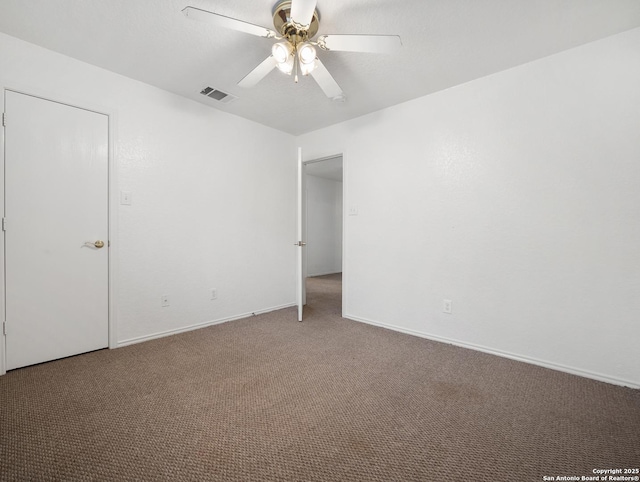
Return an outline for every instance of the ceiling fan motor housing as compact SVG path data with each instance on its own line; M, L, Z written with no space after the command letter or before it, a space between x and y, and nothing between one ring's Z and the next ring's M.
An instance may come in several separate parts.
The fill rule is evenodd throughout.
M319 14L317 10L314 10L313 16L309 25L300 25L293 21L290 16L291 8L291 0L282 0L276 4L273 10L273 20L275 29L284 37L288 39L291 43L295 45L299 43L307 41L312 38L317 34L319 26Z

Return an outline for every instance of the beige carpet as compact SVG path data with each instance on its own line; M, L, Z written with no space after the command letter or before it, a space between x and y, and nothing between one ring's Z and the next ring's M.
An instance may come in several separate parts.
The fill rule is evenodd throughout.
M590 476L593 469L639 467L640 463L640 392L385 330L340 318L340 276L309 279L307 321L298 324L295 309L288 309L123 348L96 352L14 371L0 378L0 480L47 480L378 481L541 481L546 476Z

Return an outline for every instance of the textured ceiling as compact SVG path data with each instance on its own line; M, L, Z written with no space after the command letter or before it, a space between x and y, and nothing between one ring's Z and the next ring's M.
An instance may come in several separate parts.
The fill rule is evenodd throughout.
M185 18L180 11L189 5L271 28L274 0L64 0L0 0L0 31L64 54L292 134L301 134L412 99L623 31L640 26L640 0L317 0L321 19L319 33L400 34L404 45L397 54L373 54L320 51L318 55L347 95L345 104L328 100L310 76L297 83L275 69L253 89L243 89L236 84L269 54L274 41L220 28ZM229 104L220 104L199 94L206 85L237 95L237 100Z

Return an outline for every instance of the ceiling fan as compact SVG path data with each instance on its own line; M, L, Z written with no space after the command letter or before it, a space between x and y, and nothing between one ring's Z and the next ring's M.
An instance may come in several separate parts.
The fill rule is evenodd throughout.
M316 47L326 51L341 51L383 53L391 52L402 46L400 37L395 35L322 35L312 41L318 31L320 18L316 6L317 0L281 0L273 7L273 19L275 30L270 29L194 7L188 6L181 11L190 19L206 21L214 25L278 41L272 45L272 54L261 63L238 83L241 87L253 87L276 67L285 74L292 75L297 83L299 74L306 76L310 74L330 99L343 102L346 98L345 94L332 76L317 56Z

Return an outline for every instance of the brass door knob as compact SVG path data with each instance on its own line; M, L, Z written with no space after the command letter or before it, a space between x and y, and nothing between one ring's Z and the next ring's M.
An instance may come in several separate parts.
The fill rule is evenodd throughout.
M95 240L94 246L99 249L100 248L104 247L104 242L101 240L97 240L96 242Z

